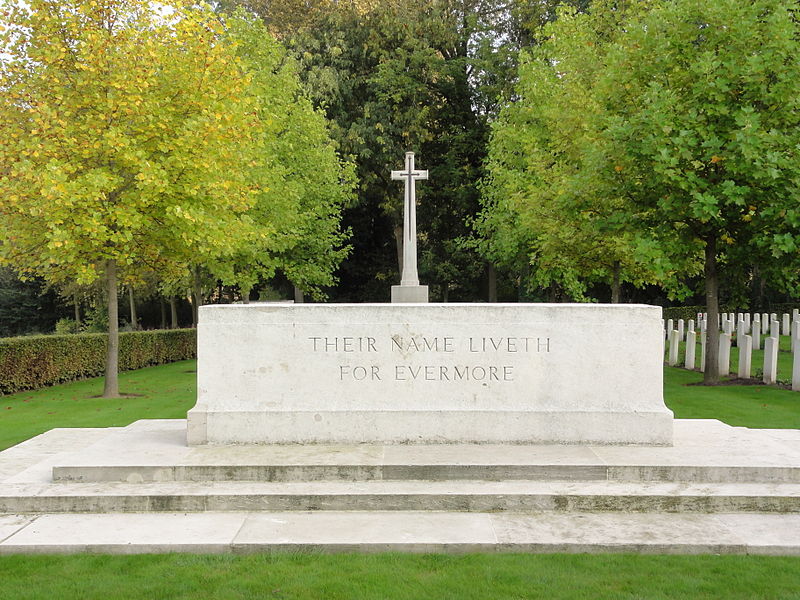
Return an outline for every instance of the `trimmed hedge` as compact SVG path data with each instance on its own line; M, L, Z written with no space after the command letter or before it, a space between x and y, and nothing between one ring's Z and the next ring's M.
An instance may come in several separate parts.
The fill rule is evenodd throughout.
M107 340L107 334L74 334L70 335L29 336L0 339L0 394L7 394L100 375L104 374ZM124 371L188 359L196 357L197 338L195 329L181 329L120 333L119 370Z

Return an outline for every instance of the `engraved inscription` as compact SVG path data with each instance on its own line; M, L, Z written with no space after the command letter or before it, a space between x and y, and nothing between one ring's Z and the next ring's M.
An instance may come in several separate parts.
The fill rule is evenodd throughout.
M505 355L551 353L551 338L531 336L472 336L460 338L450 336L404 335L395 334L385 338L373 336L313 336L307 338L312 352L344 355L357 354L372 355L386 353L396 358L388 364L345 362L338 365L338 381L379 382L390 380L402 382L480 382L484 385L493 382L501 383L514 381L515 366L502 360ZM472 354L478 360L470 365L449 357L450 364L413 364L412 357L417 355L444 358L457 352Z

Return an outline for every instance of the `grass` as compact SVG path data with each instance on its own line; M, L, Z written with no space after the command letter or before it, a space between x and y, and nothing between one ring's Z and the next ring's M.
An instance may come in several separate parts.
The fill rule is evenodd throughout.
M184 361L175 363L120 373L120 392L137 396L118 399L107 399L99 398L103 388L103 378L95 378L0 397L0 450L4 449L56 427L100 427L123 426L144 418L185 418L187 411L194 405L196 398L195 361Z
M5 600L44 598L119 599L272 599L398 599L475 600L539 598L554 599L712 599L800 599L800 559L787 557L721 556L566 555L413 555L391 554L365 555L264 554L243 556L153 555L131 556L0 556L0 579Z
M292 599L521 599L525 598L572 599L684 599L800 599L800 558L747 556L538 555L412 555L392 554L360 555L272 554L213 556L174 554L129 556L85 555L57 556L0 556L0 596L5 600L50 598L73 599L234 599L257 598ZM141 396L116 400L101 400L102 379L94 379L0 397L0 450L55 427L96 427L121 426L142 418L183 418L195 401L195 361L187 361L121 374L121 391ZM701 373L665 367L665 401L678 418L718 418L732 425L777 428L800 428L800 393L767 386L694 386L703 378Z

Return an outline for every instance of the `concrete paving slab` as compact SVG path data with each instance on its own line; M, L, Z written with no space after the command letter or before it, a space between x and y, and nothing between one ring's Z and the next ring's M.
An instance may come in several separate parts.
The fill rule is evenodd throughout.
M72 452L90 445L120 430L120 428L85 428L80 430L72 428L56 428L0 452L0 481L4 481L17 475L21 481L41 480L43 469L46 476L45 480L50 480L50 473L51 463L46 463L46 459ZM30 473L22 474L30 469Z
M43 515L0 543L0 553L63 553L86 552L120 553L181 552L216 552L229 551L231 543L244 522L247 515L233 513L162 514L151 513L147 514L85 514Z
M1 543L19 531L27 526L37 518L36 516L26 515L0 514L0 543Z
M702 553L741 554L746 553L746 544L740 536L718 522L713 515L637 514L548 513L529 515L499 514L492 517L499 543L507 549L518 549L527 551L568 552L615 552Z
M800 514L768 515L770 516L747 514L725 514L718 516L718 521L737 535L747 543L747 554L782 555L800 555Z
M461 551L479 551L491 549L497 542L490 515L478 513L402 512L325 512L305 513L273 513L250 515L234 541L235 551L261 550L266 545L288 549L302 547L341 551L384 551L400 549L411 552L437 551L457 546Z

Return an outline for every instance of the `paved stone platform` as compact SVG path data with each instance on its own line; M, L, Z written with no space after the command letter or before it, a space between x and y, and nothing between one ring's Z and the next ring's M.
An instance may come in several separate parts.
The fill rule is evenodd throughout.
M185 420L147 420L119 429L56 429L0 453L0 553L35 552L214 552L297 551L587 552L742 553L800 554L800 430L757 430L731 427L714 420L676 420L673 447L544 445L478 445L222 446L188 447L185 440Z

